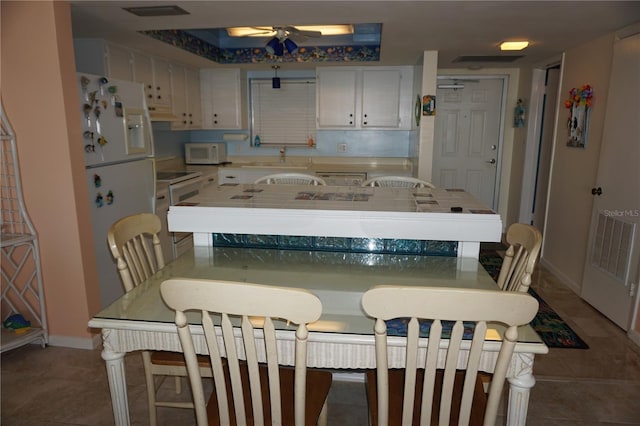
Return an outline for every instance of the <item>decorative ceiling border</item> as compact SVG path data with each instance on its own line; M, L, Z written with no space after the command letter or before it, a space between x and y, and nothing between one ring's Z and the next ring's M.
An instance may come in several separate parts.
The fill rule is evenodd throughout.
M140 33L202 57L221 64L303 62L371 62L380 60L380 45L326 46L312 46L308 47L300 46L298 51L294 56L286 52L283 56L276 56L268 53L264 47L252 47L227 49L216 46L183 30L147 30Z

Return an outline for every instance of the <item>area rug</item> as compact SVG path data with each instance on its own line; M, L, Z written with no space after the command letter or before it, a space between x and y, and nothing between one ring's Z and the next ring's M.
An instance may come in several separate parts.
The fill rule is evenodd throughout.
M529 289L529 293L539 301L539 310L537 314L530 324L549 348L561 348L588 349L589 347L544 300L532 289ZM489 247L482 245L479 257L480 262L494 280L497 280L502 262L502 258L497 250L506 250L506 247L490 246Z

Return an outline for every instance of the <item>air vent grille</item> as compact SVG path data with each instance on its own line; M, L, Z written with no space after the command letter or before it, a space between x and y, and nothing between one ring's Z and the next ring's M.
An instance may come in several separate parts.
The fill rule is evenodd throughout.
M145 17L174 16L179 15L187 15L190 13L177 6L173 5L169 5L167 6L152 6L134 7L122 8L126 11L138 16Z
M525 56L523 55L482 55L480 56L459 56L452 61L455 63L470 63L481 62L504 63L508 63L513 62Z

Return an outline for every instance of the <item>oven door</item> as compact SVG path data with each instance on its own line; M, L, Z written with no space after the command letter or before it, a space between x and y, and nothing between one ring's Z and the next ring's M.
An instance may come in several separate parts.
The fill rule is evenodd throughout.
M169 186L169 196L171 205L177 205L194 196L198 195L204 184L204 178L198 177L193 179L189 179ZM192 234L187 232L172 232L173 254L175 258L193 246Z
M169 191L170 201L171 205L177 205L194 196L198 195L203 186L204 180L200 177L196 177L198 178L189 179L169 186Z

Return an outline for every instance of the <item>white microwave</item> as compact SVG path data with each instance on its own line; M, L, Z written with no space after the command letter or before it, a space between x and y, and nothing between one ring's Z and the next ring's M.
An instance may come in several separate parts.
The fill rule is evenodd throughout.
M227 162L226 149L226 145L223 143L185 143L185 164L221 164Z

